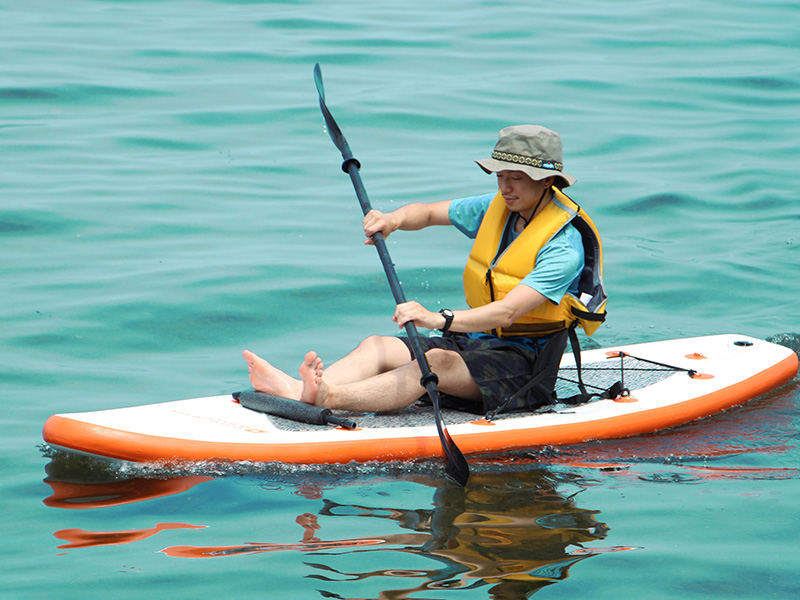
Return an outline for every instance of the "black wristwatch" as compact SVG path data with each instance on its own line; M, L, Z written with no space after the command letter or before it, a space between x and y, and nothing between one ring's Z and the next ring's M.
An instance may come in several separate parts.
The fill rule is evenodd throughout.
M439 330L444 333L448 331L453 321L454 313L449 309L442 309L438 312L445 318L445 325Z

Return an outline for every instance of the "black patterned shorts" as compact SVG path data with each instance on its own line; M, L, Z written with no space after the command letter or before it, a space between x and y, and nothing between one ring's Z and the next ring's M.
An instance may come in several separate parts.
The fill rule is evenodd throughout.
M476 339L463 334L455 333L437 337L419 337L424 352L435 347L459 352L482 394L482 402L441 394L441 406L482 414L494 409L526 384L531 379L533 366L538 354L519 345L506 343L500 340L484 339ZM408 347L413 360L415 358L409 340L404 337L399 337ZM427 394L422 399L427 400Z

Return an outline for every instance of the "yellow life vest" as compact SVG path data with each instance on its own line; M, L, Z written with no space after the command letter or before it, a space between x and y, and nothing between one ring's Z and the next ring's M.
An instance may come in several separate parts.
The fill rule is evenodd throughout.
M521 317L510 327L489 331L500 337L519 336L545 336L567 328L575 321L591 336L604 320L607 297L603 283L602 246L597 228L589 217L577 204L558 189L553 187L553 197L545 207L504 251L499 252L503 234L511 216L501 193L494 198L486 212L473 245L463 276L466 299L470 307L482 306L501 299L535 268L538 251L569 222L581 233L585 254L585 266L580 276L577 296L567 292L558 305L548 301Z

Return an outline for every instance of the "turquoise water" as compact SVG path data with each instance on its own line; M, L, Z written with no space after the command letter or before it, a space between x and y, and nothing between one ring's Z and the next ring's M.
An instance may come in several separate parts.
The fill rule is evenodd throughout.
M392 300L374 249L362 245L359 206L321 121L312 75L314 62L323 67L329 105L363 167L362 176L375 206L386 210L412 200L435 200L491 191L492 183L471 161L489 153L500 127L519 122L542 123L562 133L567 171L579 179L572 196L593 215L604 235L610 317L594 338L600 345L729 332L797 341L800 262L798 171L800 10L795 2L415 2L15 1L0 6L0 232L5 254L0 353L4 476L0 488L6 523L0 587L8 598L197 598L521 598L538 591L536 598L796 598L800 590L796 537L799 523L798 382L723 415L656 436L529 453L505 464L479 464L465 494L446 486L439 464L296 470L245 465L103 472L76 461L51 461L41 448L41 426L49 415L225 393L248 387L240 350L251 348L291 371L310 347L331 362L368 333L392 333ZM460 273L469 243L455 232L394 234L388 242L407 296L432 307L461 305Z

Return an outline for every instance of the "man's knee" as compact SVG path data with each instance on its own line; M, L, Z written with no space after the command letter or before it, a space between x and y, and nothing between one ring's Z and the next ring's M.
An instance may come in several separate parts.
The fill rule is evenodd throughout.
M381 341L382 336L376 335L371 335L362 340L359 344L359 349L369 351L375 350L379 345Z
M464 361L460 354L454 351L441 348L432 348L426 352L426 356L430 365L434 370L438 369L443 371L452 369L464 365Z
M389 349L394 349L405 346L401 341L393 337L377 335L371 335L361 341L358 348L363 351L380 354L385 352Z
M426 353L431 368L439 377L439 387L441 391L456 397L472 400L481 400L482 394L471 374L462 356L457 352L450 350L435 348Z
M359 344L357 351L374 358L378 363L380 370L391 370L411 361L411 355L405 343L398 338L390 336L370 335Z

